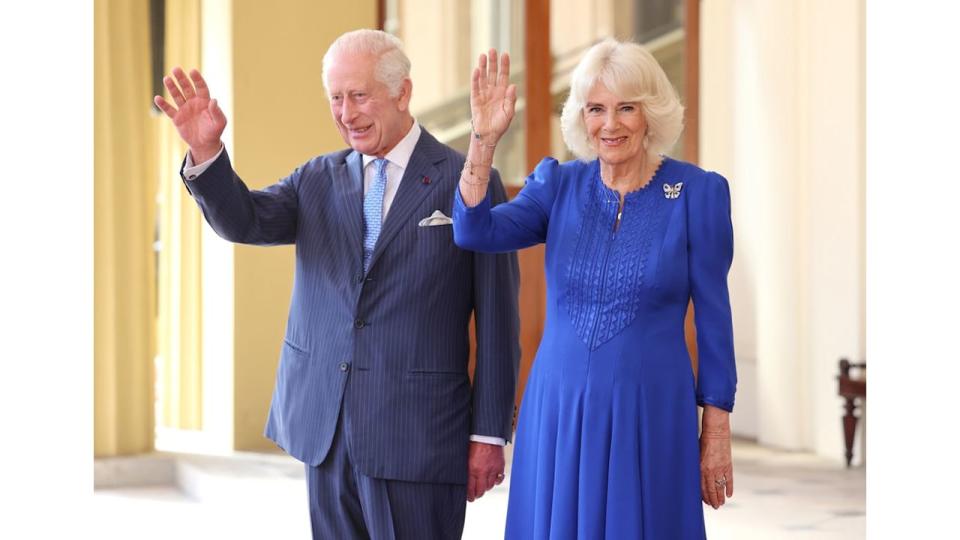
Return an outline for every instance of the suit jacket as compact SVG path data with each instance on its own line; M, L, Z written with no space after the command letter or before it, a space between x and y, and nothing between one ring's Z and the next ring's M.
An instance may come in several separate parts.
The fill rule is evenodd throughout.
M349 149L315 157L277 183L257 192L249 190L233 170L225 151L200 177L185 183L202 210L206 220L221 237L234 242L259 245L296 244L296 267L291 303L265 435L292 456L311 465L319 465L327 454L342 410L342 428L354 465L366 476L396 480L447 483L466 483L469 434L510 438L519 358L517 293L519 272L515 253L495 255L472 253L454 245L451 225L422 227L417 224L437 210L451 217L454 194L465 158L423 130L384 223L366 276L363 272L363 180L361 155ZM477 360L472 386L468 374L470 314L476 318ZM491 176L491 194L499 203L507 198L496 171Z

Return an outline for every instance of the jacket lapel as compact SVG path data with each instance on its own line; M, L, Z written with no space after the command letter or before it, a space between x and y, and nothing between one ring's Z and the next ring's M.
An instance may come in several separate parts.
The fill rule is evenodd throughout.
M337 166L341 168L334 176L334 185L337 195L344 226L347 232L349 247L347 251L357 258L358 265L362 258L364 225L362 212L363 204L363 175L361 154L354 152L349 153L345 161Z
M444 179L440 178L436 164L445 159L439 142L424 129L409 161L397 192L388 212L370 262L371 270L375 265L380 255L404 226L417 226L412 220L412 214L428 194ZM429 182L425 182L423 178L429 178Z

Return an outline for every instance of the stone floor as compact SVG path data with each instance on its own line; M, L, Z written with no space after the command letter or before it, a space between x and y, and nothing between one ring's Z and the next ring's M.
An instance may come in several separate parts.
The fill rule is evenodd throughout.
M308 539L309 533L301 466L288 458L258 458L249 456L228 461L197 457L178 467L176 486L129 487L95 490L92 506L99 539L235 538ZM711 540L792 539L865 539L865 472L863 468L848 469L806 453L789 453L763 448L745 440L734 443L736 495L718 511L705 507L708 536ZM474 540L502 538L509 477L508 481L468 506L464 539Z

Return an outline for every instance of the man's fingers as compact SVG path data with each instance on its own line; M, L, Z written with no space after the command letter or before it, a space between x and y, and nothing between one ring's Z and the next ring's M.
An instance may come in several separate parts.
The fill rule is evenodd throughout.
M733 477L732 469L727 472L726 479L727 477L726 492L726 497L732 497L734 492L733 485L734 478Z
M176 84L172 78L166 75L163 79L164 84L168 91L170 92L171 96L178 107L182 106L185 102L185 98Z
M482 477L477 479L475 490L475 498L481 498L487 490L488 491L492 487L489 483L488 478Z
M159 96L154 96L154 104L170 118L174 120L177 110L168 103L163 97Z
M216 122L219 125L226 125L226 116L220 108L216 99L214 99L209 102L208 106L208 110L211 116Z
M193 85L184 72L180 67L174 67L173 73L177 80L185 99L192 99L196 94Z
M496 485L499 473L504 470L503 448L497 445L493 445L477 442L471 442L469 447L468 464L468 494L471 500L482 497L486 492Z
M471 502L476 499L475 490L476 492L476 482L475 477L471 475L472 476L468 476L467 489L467 500Z
M196 89L198 96L202 98L209 99L210 96L209 89L205 81L199 71L193 68L190 72L190 77Z

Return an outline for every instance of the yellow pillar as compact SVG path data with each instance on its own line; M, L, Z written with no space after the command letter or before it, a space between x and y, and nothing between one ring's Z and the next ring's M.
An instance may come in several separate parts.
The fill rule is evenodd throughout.
M148 0L96 0L94 7L95 96L94 253L95 274L94 293L94 452L97 457L146 452L153 448L153 413L152 368L154 344L154 273L152 252L155 186L153 171L155 141L152 135L149 116L151 99L148 18Z
M183 186L178 173L187 147L167 117L161 114L155 121L158 138L159 163L156 169L160 186L158 199L161 246L159 265L158 353L159 359L157 376L160 408L158 422L161 427L197 430L202 427L201 290L201 228L203 224L195 203ZM188 70L200 66L200 22L201 0L165 0L165 30L164 73L169 74L176 65Z

